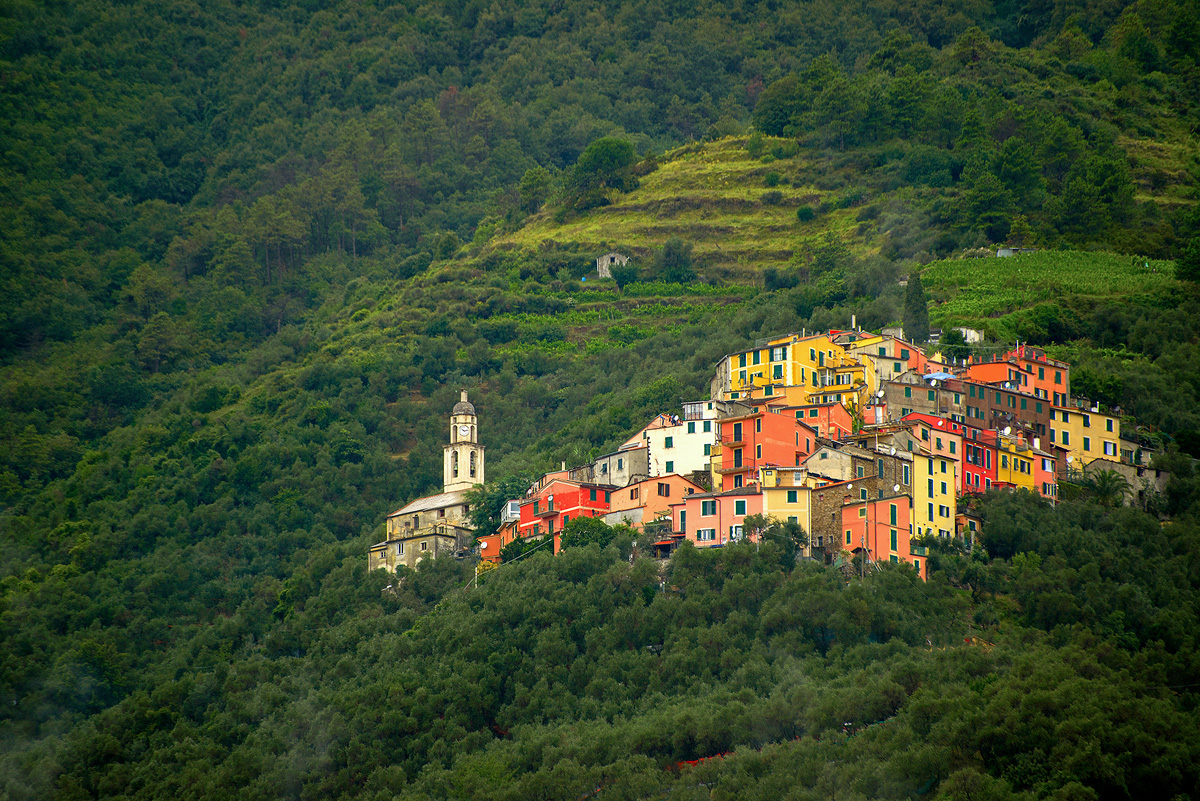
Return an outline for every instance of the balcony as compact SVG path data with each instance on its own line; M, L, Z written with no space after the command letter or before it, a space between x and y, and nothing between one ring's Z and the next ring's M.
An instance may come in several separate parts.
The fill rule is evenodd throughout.
M553 517L558 514L560 510L556 510L552 505L547 508L539 509L535 509L533 516L537 518L544 518Z
M741 465L715 466L712 470L718 474L730 474L744 472L753 468L752 464L744 463Z

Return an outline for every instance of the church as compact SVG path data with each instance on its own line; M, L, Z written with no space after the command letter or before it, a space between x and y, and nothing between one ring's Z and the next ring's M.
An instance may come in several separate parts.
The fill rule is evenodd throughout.
M460 554L471 547L474 537L469 518L469 505L466 498L468 489L485 481L484 447L479 444L478 423L474 408L464 391L450 413L449 443L444 446L443 465L443 492L417 499L387 516L385 529L386 539L369 549L369 570L385 569L392 573L400 566L412 568L424 558Z

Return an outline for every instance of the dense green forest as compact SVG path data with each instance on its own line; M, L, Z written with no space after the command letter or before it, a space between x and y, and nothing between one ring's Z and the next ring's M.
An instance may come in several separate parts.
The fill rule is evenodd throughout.
M1171 798L1200 795L1197 719L1200 480L1185 453L1199 455L1200 217L1200 9L1195 2L1077 3L576 3L6 3L0 15L0 641L0 798L723 797ZM445 416L463 386L473 393L492 477L529 473L605 451L656 414L705 395L714 362L749 340L786 331L899 322L905 300L895 281L936 260L1002 242L1177 262L1177 278L1100 295L1069 286L989 311L998 339L1013 333L1078 363L1076 390L1125 411L1174 476L1150 510L1108 512L1087 499L1053 509L1030 497L985 497L983 549L937 555L927 585L894 568L848 583L773 548L681 554L667 567L628 558L629 541L525 559L465 590L471 566L442 560L402 578L364 573L385 513L439 486ZM673 191L789 218L762 225L764 254L725 255L687 218L654 227ZM617 281L579 282L604 244L630 249L640 266ZM682 169L717 151L742 159L736 175ZM954 303L949 284L934 285L934 303Z

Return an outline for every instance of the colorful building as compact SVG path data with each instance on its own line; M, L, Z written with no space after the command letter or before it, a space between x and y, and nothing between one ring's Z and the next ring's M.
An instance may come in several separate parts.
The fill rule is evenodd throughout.
M830 402L829 403L811 404L785 408L782 412L794 414L795 418L814 430L820 438L838 440L853 433L854 429L854 421L850 411L842 403Z
M530 495L520 501L520 519L518 525L518 535L524 539L550 536L554 538L554 551L556 555L561 549L561 536L563 528L575 517L602 517L610 511L611 494L616 488L609 485L588 484L569 480L559 471L554 477L540 481Z
M754 487L742 487L725 492L697 493L686 497L682 502L671 505L674 530L680 533L698 548L720 546L741 540L745 534L744 521L747 516L762 514L763 495Z
M1082 469L1082 465L1097 459L1119 462L1121 458L1120 418L1100 412L1098 407L1086 408L1055 406L1050 410L1050 443L1066 449L1073 467Z
M904 562L912 565L923 580L928 576L923 551L914 554L911 543L910 498L899 494L865 500L850 499L842 508L840 549L851 555L864 556L871 562Z
M672 474L648 479L611 491L609 511L604 517L604 521L611 525L625 523L640 530L648 524L662 520L671 521L671 505L693 494L706 492L704 488L681 476Z
M711 461L713 490L718 492L746 487L755 482L760 467L799 466L815 446L817 432L791 415L761 410L753 413L719 419L719 441L714 444Z

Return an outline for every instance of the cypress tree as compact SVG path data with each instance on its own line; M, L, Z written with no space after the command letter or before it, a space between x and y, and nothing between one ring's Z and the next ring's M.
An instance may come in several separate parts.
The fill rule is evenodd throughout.
M904 309L904 329L906 337L911 343L918 344L925 343L929 337L929 321L926 294L922 285L919 273L914 273L908 280Z

